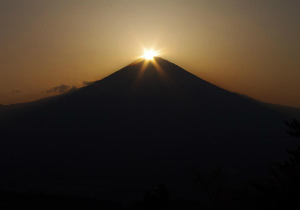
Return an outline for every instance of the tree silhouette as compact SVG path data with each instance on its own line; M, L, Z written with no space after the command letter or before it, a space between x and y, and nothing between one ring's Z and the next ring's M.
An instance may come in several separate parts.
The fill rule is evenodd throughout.
M133 203L129 209L132 210L185 210L197 210L201 209L200 204L196 201L184 199L172 199L169 192L164 184L159 184L159 185L150 191L146 191L145 195L144 196L144 200Z
M292 122L288 123L290 122L285 122L285 124L292 130L287 131L289 134L295 137L300 139L300 123L295 119L293 119Z
M226 175L224 171L221 167L217 167L210 170L208 177L205 177L195 169L194 172L196 176L195 183L196 181L196 187L202 192L206 195L207 195L209 200L208 205L213 209L219 209L223 208L222 202L222 198L224 194L224 186L226 179Z
M289 159L282 163L277 164L277 167L271 170L271 178L277 181L278 182L284 182L288 183L289 182L293 183L293 185L298 184L299 187L300 185L300 147L298 146L296 150L288 150L289 156L290 154ZM290 123L286 122L286 124L291 130L286 131L291 135L299 139L300 139L300 123L295 119Z
M300 148L299 146L296 150L288 150L289 158L285 161L283 163L279 163L270 170L270 174L268 178L265 182L261 183L255 182L250 184L254 189L254 191L249 190L246 197L247 203L251 205L251 207L248 206L249 209L300 209ZM300 139L300 123L295 119L293 119L292 122L285 122L289 129L287 132L291 135L299 139ZM245 203L245 199L243 202Z
M270 176L270 190L272 190L271 194L276 196L277 203L279 202L283 208L290 207L288 208L295 207L300 207L300 199L299 201L300 195L300 147L296 147L298 148L294 150L288 150L289 156L288 160L282 163L278 163L275 168L271 169ZM291 123L286 122L286 125L291 129L287 131L290 135L300 139L300 124L297 120L293 119Z

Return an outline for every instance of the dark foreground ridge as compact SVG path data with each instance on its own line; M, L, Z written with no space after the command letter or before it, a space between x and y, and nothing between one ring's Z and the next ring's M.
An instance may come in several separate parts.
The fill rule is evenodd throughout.
M228 171L234 185L238 185L248 179L265 174L271 165L286 158L286 149L293 147L294 142L290 141L283 121L290 119L258 102L220 88L207 82L162 58L156 57L154 61L139 60L103 79L85 87L59 96L20 105L2 106L0 111L1 121L1 136L0 183L2 189L23 192L33 191L67 195L91 195L98 198L120 202L130 202L138 199L146 189L150 189L162 183L168 187L174 198L181 197L195 198L193 177L195 171L205 172L210 168L219 166Z

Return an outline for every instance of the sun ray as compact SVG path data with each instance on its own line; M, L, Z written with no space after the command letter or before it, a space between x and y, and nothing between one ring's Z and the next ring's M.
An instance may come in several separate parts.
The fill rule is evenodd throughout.
M138 60L138 62L142 62L142 64L139 70L137 77L136 84L133 86L137 86L138 84L141 80L148 65L151 63L151 65L153 65L155 69L159 74L166 82L166 83L170 83L171 80L168 77L165 73L161 66L158 64L155 57L156 57L161 54L161 50L153 50L153 48L149 49L144 48L144 55L138 57L144 60Z
M143 58L147 60L153 60L155 56L158 56L158 52L153 50L153 49L150 50L144 49L144 55L140 56Z

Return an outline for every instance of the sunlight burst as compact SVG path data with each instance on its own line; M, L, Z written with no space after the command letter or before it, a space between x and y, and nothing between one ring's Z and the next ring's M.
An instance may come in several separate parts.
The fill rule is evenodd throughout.
M158 55L158 53L152 50L144 50L144 54L145 55L141 56L147 60L153 60L154 57Z

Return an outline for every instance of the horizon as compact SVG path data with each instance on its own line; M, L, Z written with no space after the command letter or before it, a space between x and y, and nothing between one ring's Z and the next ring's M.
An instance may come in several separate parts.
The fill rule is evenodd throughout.
M12 104L32 101L60 93L60 87L81 87L90 82L102 79L132 62L143 54L143 50L149 50L160 51L159 56L176 64L204 80L229 91L239 93L263 102L300 108L300 59L300 41L300 15L297 9L300 5L299 1L292 0L286 1L239 1L235 0L225 1L171 1L153 1L149 2L132 0L124 1L51 1L17 0L11 1L1 0L1 35L0 42L1 46L0 95L0 104Z
M154 58L160 58L169 62L173 64L178 65L177 64L165 59L158 55L156 56L151 57L153 58L147 58L143 56L139 56L136 60L133 61L121 68L98 80L94 81L83 81L81 85L77 86L73 85L74 86L67 86L64 84L59 85L49 90L43 91L45 92L49 92L51 93L47 95L43 97L44 96L34 97L30 99L32 100L26 100L22 99L18 102L14 103L2 104L0 102L0 105L9 105L27 103L33 102L45 98L59 95L67 93L73 89L74 88L78 89L91 85L96 82L100 81L105 78L121 70L125 67L135 63L138 61L143 60L143 62L147 61L148 62L154 62L152 61L156 59ZM273 105L281 105L293 108L300 108L300 105L299 107L280 104L271 103L253 98L247 95L237 92L227 90L228 91L231 92L236 93L249 98ZM219 86L210 82L199 77L201 79L218 87L225 90L226 89ZM198 77L198 76L193 73L188 71L190 73ZM54 89L56 89L59 91L54 91Z

